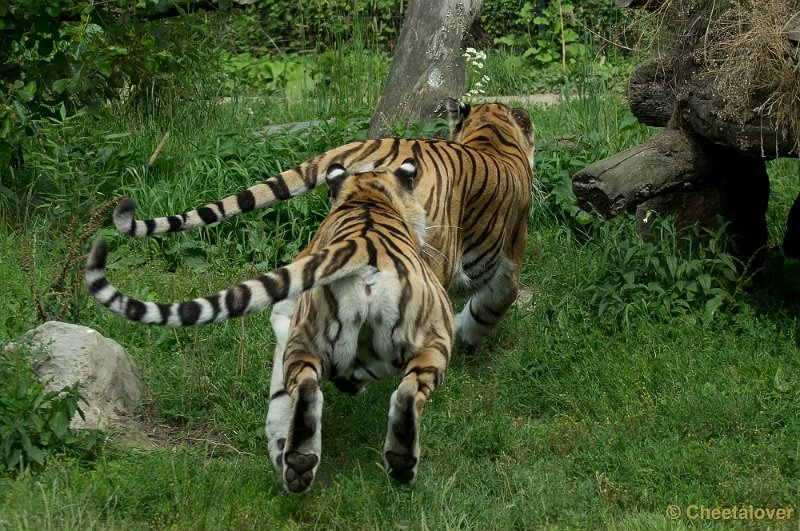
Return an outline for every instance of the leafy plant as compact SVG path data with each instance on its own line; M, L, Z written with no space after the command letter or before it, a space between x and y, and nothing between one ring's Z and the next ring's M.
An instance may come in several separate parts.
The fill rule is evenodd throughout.
M281 93L290 99L300 99L315 88L318 76L314 75L313 68L313 63L306 58L295 54L289 54L280 59L274 60L268 57L254 57L248 52L232 55L223 52L221 59L222 70L245 82L250 88L269 93Z
M235 42L245 49L263 51L269 49L293 50L322 48L349 40L355 27L361 27L373 39L387 46L396 39L404 18L404 0L374 0L355 2L351 0L316 0L312 2L298 2L290 0L272 0L256 3L243 14L237 13L229 31L236 36Z
M632 114L623 99L615 93L607 94L602 92L602 87L596 87L587 82L582 86L583 94L579 99L565 94L565 101L551 111L540 113L534 109L533 116L538 132L536 140L535 177L539 185L540 201L532 214L536 216L543 214L556 218L574 226L586 226L592 222L592 215L579 206L572 188L572 179L575 173L596 161L620 152L632 146L643 143L653 133L653 129L640 124Z
M530 19L538 29L535 34L511 34L496 38L494 43L514 47L524 47L523 58L530 58L536 67L545 67L551 64L564 62L564 68L568 57L571 61L585 53L586 47L580 43L580 36L575 30L565 24L575 17L573 4L558 1L543 9L536 15L533 2L526 2L522 7L519 13L520 19Z
M99 3L87 1L47 0L43 2L31 2L27 0L13 0L0 4L0 35L4 42L0 55L0 167L25 164L26 143L31 135L33 121L40 117L55 116L63 104L70 113L85 107L97 113L103 101L117 96L124 87L130 95L179 69L181 63L201 49L196 43L202 36L202 31L183 31L178 39L175 34L181 27L166 20L153 25L145 20L146 16L170 8L172 3L166 0L133 3L117 0Z
M727 241L722 228L715 231L694 226L679 230L668 220L649 212L644 221L650 226L649 233L642 235L636 230L631 216L623 216L600 223L595 241L601 242L597 250L602 266L596 278L589 279L580 290L602 316L607 314L627 322L633 313L649 315L655 318L666 319L689 312L701 312L703 319L710 321L726 302L732 301L744 283L741 264L726 252Z
M70 428L70 421L76 413L83 417L79 402L84 399L76 388L67 386L59 390L48 391L31 364L42 354L34 354L26 347L17 345L0 349L0 455L3 471L39 470L44 467L50 452L75 452L84 456L97 448L97 434L78 434Z

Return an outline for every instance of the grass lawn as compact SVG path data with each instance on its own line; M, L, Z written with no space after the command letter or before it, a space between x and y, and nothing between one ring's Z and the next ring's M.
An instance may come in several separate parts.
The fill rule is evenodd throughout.
M111 436L92 460L56 452L41 472L0 476L0 529L569 529L798 528L800 505L800 265L771 250L764 273L727 278L718 254L692 258L671 247L641 241L625 217L582 226L569 191L569 176L581 166L642 141L652 132L636 124L618 96L589 98L531 111L537 126L537 175L543 190L533 214L523 276L525 293L493 336L478 351L457 347L443 385L434 392L422 420L422 458L416 485L400 486L383 472L381 454L390 394L397 380L379 382L354 399L324 386L323 461L314 488L302 496L283 495L268 459L263 428L273 341L266 313L195 330L160 330L121 321L86 301L85 292L74 299L65 318L96 329L124 345L150 389L142 415L150 444L131 446ZM368 111L338 112L337 121L299 133L259 139L251 133L277 117L314 117L273 105L237 102L217 107L189 101L174 106L168 119L141 108L120 109L105 123L82 115L47 127L26 204L0 203L5 222L0 237L0 341L10 341L37 324L29 283L43 291L67 251L64 235L74 214L83 215L115 194L131 195L140 203L142 216L179 212L213 200L363 133ZM170 300L208 293L290 259L304 244L325 212L324 193L319 192L197 232L135 242L116 236L113 227L100 230L114 248L110 278L133 295ZM624 268L609 258L622 247L646 262L696 264L722 296L710 315L701 289L654 273L652 292L624 288ZM770 245L779 245L787 210L797 192L797 160L771 163ZM711 509L795 509L790 519L782 519L713 519ZM152 167L146 162L166 128L172 136ZM34 251L31 281L22 268L24 239ZM686 305L664 307L662 291ZM603 300L614 310L599 314Z

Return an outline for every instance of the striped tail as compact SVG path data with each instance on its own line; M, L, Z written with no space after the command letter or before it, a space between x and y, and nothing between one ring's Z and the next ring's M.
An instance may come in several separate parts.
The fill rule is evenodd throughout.
M180 327L213 323L263 310L282 300L299 296L302 292L358 273L369 267L367 260L352 259L358 254L359 246L355 240L346 240L310 254L292 263L209 296L176 303L160 303L137 300L126 295L106 280L105 271L107 252L107 241L98 238L92 247L86 265L85 282L93 297L112 312L126 319L143 323L168 327Z
M118 231L129 236L142 237L169 232L183 231L207 225L272 205L278 202L298 196L325 183L325 176L330 166L335 163L344 166L350 174L367 172L375 169L375 163L369 160L359 161L366 155L371 153L384 145L394 145L399 142L393 139L351 143L326 152L238 193L196 209L177 215L171 215L149 219L135 219L134 214L136 206L132 199L124 199L116 207L113 218L114 223Z

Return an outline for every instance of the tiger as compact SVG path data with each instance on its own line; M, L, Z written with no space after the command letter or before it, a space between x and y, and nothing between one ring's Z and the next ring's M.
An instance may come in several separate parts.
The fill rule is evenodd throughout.
M274 204L302 194L326 182L328 168L340 166L355 177L381 167L393 170L410 157L418 166L414 194L426 212L426 237L422 256L443 286L455 297L469 297L455 319L456 334L468 347L477 348L489 333L494 330L518 294L520 269L527 239L527 219L532 203L534 151L533 136L534 128L527 110L498 103L469 104L448 99L445 106L452 140L387 138L354 142L332 149L236 194L186 213L142 220L135 219L135 203L128 198L120 202L113 213L114 224L121 233L136 237L193 229ZM270 458L276 469L280 470L285 426L291 414L291 403L285 393L280 371L273 370L265 426ZM270 320L275 336L273 367L282 367L288 332L297 306L292 298L273 305Z
M283 355L273 368L272 381L279 382L271 398L280 401L281 415L271 427L279 453L272 457L286 493L302 493L311 487L320 464L321 450L322 380L328 379L344 391L357 392L368 381L400 372L404 376L390 398L389 420L383 453L384 465L390 476L403 484L415 481L420 454L419 440L420 418L428 397L443 380L455 338L455 325L447 292L422 255L426 234L426 213L413 192L418 173L416 160L409 158L392 171L380 169L353 177L342 164L329 163L326 174L331 200L331 211L296 261L214 294L178 303L158 303L133 299L109 283L105 274L108 244L101 237L93 244L85 268L85 283L96 301L124 319L160 326L179 327L218 322L265 309L271 305L289 301L295 306L289 326L280 329Z
M355 142L334 148L238 193L186 213L142 220L135 219L135 204L130 198L120 202L115 210L114 224L121 233L136 237L193 229L274 204L299 195L324 183L327 170L334 165L342 165L349 174L362 174L378 167L397 168L406 158L415 158L420 168L414 193L427 212L427 235L425 259L441 282L454 297L470 297L456 317L457 334L466 345L476 348L498 324L518 295L520 269L528 232L527 218L532 204L534 150L532 121L524 108L511 108L501 103L468 104L448 99L446 105L452 140L384 138ZM273 321L287 322L291 317L281 306L273 309Z

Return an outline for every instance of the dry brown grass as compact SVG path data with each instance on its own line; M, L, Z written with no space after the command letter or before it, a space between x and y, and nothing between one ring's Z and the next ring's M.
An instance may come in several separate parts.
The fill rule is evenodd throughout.
M716 91L723 96L726 106L723 112L735 121L743 121L754 112L763 119L772 122L776 133L788 140L790 133L795 135L794 152L800 152L800 48L788 40L787 29L792 21L800 15L800 2L784 0L734 0L714 25L712 38L707 42L702 51L710 64L716 67Z
M716 74L715 91L724 103L721 115L736 123L743 123L756 117L785 140L795 135L793 152L800 153L800 46L788 39L789 28L800 18L800 0L651 0L650 11L640 11L642 24L650 29L641 33L651 36L651 48L666 67L675 71L678 76L685 75L681 67L690 61L692 65Z

